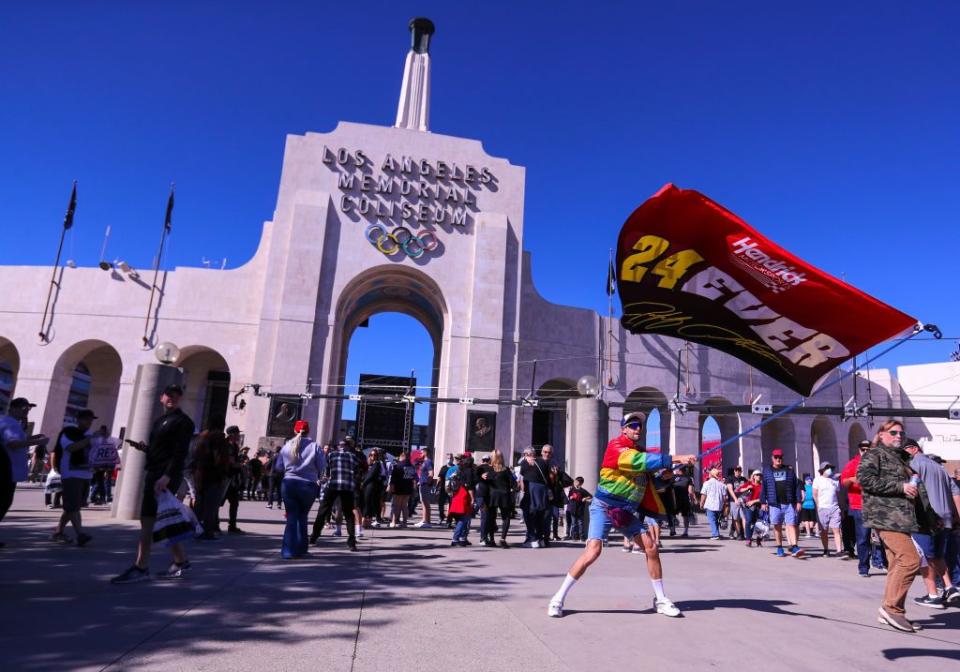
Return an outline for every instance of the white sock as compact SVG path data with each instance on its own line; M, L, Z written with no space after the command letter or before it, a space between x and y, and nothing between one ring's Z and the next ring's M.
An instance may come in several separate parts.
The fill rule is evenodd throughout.
M652 585L657 599L657 601L667 599L664 593L663 584L663 579L657 580L651 580Z
M570 590L578 580L574 578L567 573L560 588L550 601L563 603Z

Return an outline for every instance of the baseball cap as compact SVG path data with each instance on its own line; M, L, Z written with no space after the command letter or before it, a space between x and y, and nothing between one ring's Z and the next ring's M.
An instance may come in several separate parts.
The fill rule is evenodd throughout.
M772 456L776 456L783 457L784 454L782 449L777 448L773 450L771 454Z
M163 394L168 396L172 395L183 396L183 388L178 384L171 384L164 387Z
M26 398L20 397L12 400L9 404L9 408L19 407L23 407L32 408L36 407L36 404L30 403Z
M481 461L484 462L490 462L491 460L490 456L488 455L486 456L484 456Z
M902 449L906 449L910 447L916 447L917 449L921 449L921 447L917 441L917 440L910 438L906 438L901 446Z
M751 472L751 477L755 475L762 475L762 471L756 469Z
M858 444L858 448L863 447L869 448L871 444L869 440L865 439L861 440Z
M944 464L945 460L941 457L939 455L933 454L929 454L928 457L935 462L939 464Z
M229 435L240 434L240 430L238 426L234 425L230 425L232 426L228 426L225 430L225 434Z
M646 420L646 414L640 411L633 411L625 414L621 420L621 425L622 427L632 422L639 422L642 426Z
M310 429L308 421L304 420L297 420L294 425L294 432L298 433L302 432L307 433L311 430Z
M823 472L825 469L834 467L835 466L831 463L827 461L822 461L819 466L819 467L818 471Z
M97 417L92 410L88 409L82 409L77 414L77 419L84 419L82 418L91 419L97 419Z

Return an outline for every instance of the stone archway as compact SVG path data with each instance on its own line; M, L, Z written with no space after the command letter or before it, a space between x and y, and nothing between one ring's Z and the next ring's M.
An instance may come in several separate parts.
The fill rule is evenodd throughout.
M700 450L705 450L704 426L708 418L712 418L716 423L720 433L719 439L720 443L730 440L741 431L739 415L735 414L700 416ZM723 474L729 469L742 464L741 442L738 440L724 446L719 457L719 461ZM707 399L702 403L712 406L731 406L731 402L726 397L714 396Z
M368 270L353 279L341 292L335 312L335 323L330 358L326 365L326 371L312 371L312 379L324 381L320 388L331 394L341 394L344 389L350 343L355 330L376 314L389 312L401 313L416 319L426 329L434 349L429 385L433 398L446 382L444 369L447 354L443 345L448 342L448 309L441 290L434 280L418 269L397 265L385 266L381 265ZM318 436L338 437L343 403L338 400L322 400L318 406L310 409L307 414L319 413ZM439 425L446 421L451 409L441 409L433 402L430 407L426 442L431 451L436 450L435 440Z
M554 378L543 383L537 391L537 397L544 406L533 410L532 418L531 445L538 450L544 445L549 444L554 447L554 458L557 463L566 464L566 401L580 396L576 388L576 383L570 379L560 378Z
M848 461L858 454L858 444L862 441L868 439L866 431L859 422L853 422L850 426L847 436L847 453L844 462ZM843 465L838 465L838 468L842 468Z
M647 415L648 427L650 426L650 421L659 418L657 430L660 438L659 446L660 452L670 452L669 440L670 432L670 414L667 409L667 397L662 391L654 387L645 386L633 389L625 398L623 410L624 414L633 411L641 411ZM644 431L641 437L644 447L647 447L648 432ZM654 416L652 411L656 409L658 413Z
M761 463L769 466L771 452L779 447L784 453L784 464L796 467L797 459L797 445L795 426L793 420L789 418L781 417L764 424L761 428Z
M66 422L71 422L81 403L98 415L97 424L113 427L120 387L120 382L123 366L120 355L113 346L101 340L91 339L73 344L60 355L53 369L42 421L42 432L49 434L58 432Z
M15 396L17 378L20 367L20 357L16 346L8 339L0 337L0 414L5 414L10 400Z
M824 416L816 416L811 425L811 463L804 461L799 465L801 474L807 472L815 475L821 462L827 461L834 465L838 471L843 465L839 463L839 452L835 430L830 419Z
M229 393L231 378L229 364L219 352L211 347L199 345L192 345L183 348L176 365L184 371L184 396L181 403L181 409L194 421L197 432L208 429L211 424L221 424L225 422L229 401Z

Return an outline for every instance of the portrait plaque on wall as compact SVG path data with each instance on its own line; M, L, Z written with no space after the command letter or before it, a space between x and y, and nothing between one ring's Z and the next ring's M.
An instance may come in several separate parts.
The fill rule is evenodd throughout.
M494 451L495 445L496 411L467 411L467 434L465 451L487 453Z
M285 439L291 438L294 433L293 428L296 421L300 416L302 400L296 396L275 396L270 398L270 406L267 435L271 437L279 437Z

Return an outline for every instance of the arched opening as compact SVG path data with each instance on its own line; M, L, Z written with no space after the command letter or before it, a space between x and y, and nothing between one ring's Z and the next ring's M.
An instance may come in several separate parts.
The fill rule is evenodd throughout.
M10 400L15 396L16 382L19 371L20 363L19 353L13 343L7 339L0 337L0 414L6 414Z
M810 473L815 475L821 462L828 461L839 470L843 465L836 465L839 459L836 434L830 420L823 416L817 416L811 425L811 434L812 458L809 463L802 459L798 471Z
M184 371L184 394L181 404L182 410L194 421L197 431L202 431L208 428L212 422L218 424L225 422L229 399L229 391L231 378L229 365L221 354L210 347L196 345L183 348L179 359L176 365Z
M382 312L371 316L355 330L347 345L345 394L405 394L412 388L416 396L435 396L431 388L433 381L434 344L426 327L416 319L399 312ZM384 448L395 454L404 449L425 449L429 447L430 405L401 403L386 401L351 400L342 402L340 422L344 434L353 435L362 446Z
M702 454L714 449L719 445L735 437L740 431L739 414L720 414L701 417L701 431L700 450ZM707 456L702 463L703 467L708 468L714 464L720 466L723 474L729 469L742 464L741 443L738 439L726 445L722 449ZM724 397L710 397L703 402L711 406L728 406L732 403Z
M848 461L858 454L858 444L862 441L867 439L867 435L862 425L858 422L853 422L848 431L847 452L845 462ZM842 468L843 465L838 465L838 468Z
M325 373L326 386L323 391L333 394L357 394L360 374L393 375L405 378L408 384L411 370L415 371L417 393L421 396L437 397L440 386L449 382L440 378L447 321L447 308L441 291L434 281L421 271L403 266L380 266L363 272L343 289L337 306L329 372ZM388 436L368 435L367 416L361 412L368 409L361 398L350 423L351 406L338 400L321 400L319 409L320 423L317 434L325 439L341 438L350 430L366 445L375 445L397 452L406 447L421 446L433 453L438 425L447 420L451 409L438 410L436 403L422 405L393 404L404 414L398 435L396 424L387 423ZM470 409L472 413L485 413L484 419L494 427L491 437L496 434L497 409ZM390 330L391 325L401 325L417 342L412 347ZM390 363L390 371L368 370L368 366L378 367L382 361ZM459 452L460 446L444 446L450 452ZM377 331L357 332L374 324ZM384 388L396 392L402 384ZM358 425L362 415L364 420L362 431ZM348 357L351 380L348 387ZM466 409L458 408L466 420ZM424 329L428 339L421 337ZM371 348L379 354L370 355ZM385 325L383 331L375 325Z
M535 449L539 450L543 445L550 444L554 449L554 459L561 464L565 464L566 401L579 396L575 382L567 379L558 378L545 381L537 391L537 396L542 406L533 409L531 443Z
M654 445L664 452L668 452L668 438L670 434L669 415L666 411L667 403L666 395L658 389L653 387L639 387L630 392L624 401L624 414L634 411L641 411L647 415L647 430L642 436L645 448ZM651 444L651 439L656 439L656 444Z
M761 438L762 464L769 465L771 452L778 447L784 454L784 464L797 468L796 435L794 423L791 419L781 417L773 420L762 426L761 431Z
M77 343L66 349L57 360L51 378L50 388L44 410L42 429L44 433L56 432L65 424L74 424L76 413L85 408L90 408L98 417L97 423L112 427L114 422L122 372L122 360L114 347L100 340L90 340Z

